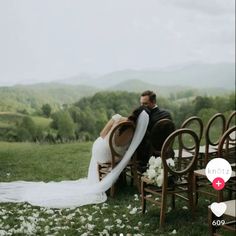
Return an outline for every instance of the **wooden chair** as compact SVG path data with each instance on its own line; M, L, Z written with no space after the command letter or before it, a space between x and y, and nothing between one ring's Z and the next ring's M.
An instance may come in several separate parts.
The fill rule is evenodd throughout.
M236 158L236 135L235 137L236 130L236 126L233 126L227 130L226 131L222 137L219 144L218 151L218 157L221 158L225 158L231 165L233 171L231 177L226 184L224 189L222 191L226 190L228 193L228 199L232 199L232 194L235 193L236 193L236 172L235 168Z
M227 207L225 212L224 213L220 218L216 217L212 211L211 210L210 206L208 206L208 217L209 235L212 236L219 236L222 234L217 233L217 230L221 228L225 229L229 231L234 232L234 235L236 235L236 200L229 200L231 201L227 201L223 202L225 203ZM225 223L223 225L222 223L222 219ZM218 226L216 225L219 224Z
M221 113L217 113L211 117L206 126L206 128L204 132L205 141L205 145L200 146L199 153L199 164L200 168L204 168L207 164L209 160L217 156L217 150L220 138L221 138L225 130L225 126L226 122L225 116Z
M223 201L223 190L219 191L213 191L212 186L205 173L205 169L199 169L194 171L194 181L193 181L195 197L195 204L197 204L198 200L198 194L200 193L206 195L215 197L218 202ZM218 148L217 151L217 157L220 158L224 158L228 161L229 149L229 144L228 140L231 139L231 134L235 132L236 132L236 126L234 126L227 130L222 136L219 142ZM235 184L235 171L233 171L231 176L232 180L229 180L229 183L226 183L226 186L230 186ZM234 152L235 150L235 139L234 141ZM211 191L206 187L210 187ZM228 184L232 182L234 183L232 184Z
M98 163L98 171L100 181L103 177L104 177L119 163L129 146L132 140L134 134L135 128L133 122L128 121L124 121L119 124L112 130L110 135L109 138L109 145L111 153L111 161L110 161L106 163ZM115 184L113 184L110 190L110 196L114 198L115 190ZM121 177L123 177L123 181L125 178L125 173L121 173Z
M167 197L169 193L172 197L172 207L175 208L175 197L177 196L189 202L189 208L194 215L193 193L192 186L193 172L196 166L198 154L199 146L199 141L197 136L195 132L189 129L183 128L185 129L179 129L170 134L165 141L162 148L161 153L161 158L163 166L163 182L162 187L158 187L144 175L141 179L142 207L142 212L145 213L146 207L146 201L150 201L160 206L160 227L163 227L165 222L166 207L167 203ZM181 135L183 140L193 146L194 144L195 150L194 154L189 161L188 165L182 165L182 157L177 155L177 156L170 155L171 153L174 154L175 153L170 151L175 148L180 147L179 138ZM168 161L169 157L173 159L175 163L175 167L168 166ZM159 200L156 196L160 196Z
M198 135L199 145L200 145L201 140L203 133L203 124L202 120L198 117L197 116L193 116L191 117L190 117L183 122L180 128L187 128L192 130ZM179 152L178 155L183 157L184 158L191 158L193 154L192 153L192 149L194 149L194 145L193 147L187 146L185 146L183 140L182 142L182 138L180 135L180 147L178 150L174 150L175 152Z
M232 126L236 125L236 111L233 111L229 116L227 120L226 121L226 131L228 129Z
M148 141L150 144L147 151L148 153L148 157L155 156L160 156L162 146L167 137L175 130L175 125L172 120L166 119L161 119L155 123L150 132L148 135ZM141 181L142 173L145 172L146 168L147 168L147 164L142 162L137 156L138 155L134 155L133 163L134 167L134 172L136 172L136 176L135 176L134 180L137 180L138 191L141 193Z
M171 133L175 131L175 125L172 120L166 119L162 119L158 121L157 121L153 127L150 133L150 144L151 142L150 152L149 156L160 156L162 147L166 139Z

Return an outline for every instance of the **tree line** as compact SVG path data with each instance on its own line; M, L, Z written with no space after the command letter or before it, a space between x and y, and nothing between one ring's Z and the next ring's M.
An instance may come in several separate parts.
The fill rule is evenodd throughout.
M124 116L127 116L131 114L132 110L139 106L139 98L140 94L128 92L99 92L94 95L89 97L85 97L73 104L65 104L57 111L52 113L52 107L48 104L44 104L41 108L41 116L50 117L52 120L49 127L43 129L36 125L31 116L25 115L20 122L16 122L15 126L7 129L3 132L0 131L0 136L1 140L12 141L20 141L43 142L55 143L62 142L69 142L77 140L82 141L87 141L94 140L99 134L101 130L112 115L118 113ZM193 98L188 96L184 99L178 100L160 97L156 99L159 107L169 110L177 127L187 118L194 115L200 116L205 124L212 115L218 112L222 112L227 116L231 111L235 110L235 94L217 97L198 96Z

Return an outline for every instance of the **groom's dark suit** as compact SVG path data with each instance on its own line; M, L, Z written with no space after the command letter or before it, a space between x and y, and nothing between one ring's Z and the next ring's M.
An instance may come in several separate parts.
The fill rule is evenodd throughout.
M149 124L145 135L141 143L138 148L137 153L138 159L141 163L142 166L146 166L150 157L150 146L151 148L150 141L150 133L152 128L155 124L158 121L162 119L168 119L172 120L172 118L169 112L165 110L158 108L160 107L156 107L152 109L149 116Z
M148 128L149 133L156 122L162 119L168 119L172 120L170 113L168 111L160 109L159 107L156 107L152 109L150 114L150 118Z

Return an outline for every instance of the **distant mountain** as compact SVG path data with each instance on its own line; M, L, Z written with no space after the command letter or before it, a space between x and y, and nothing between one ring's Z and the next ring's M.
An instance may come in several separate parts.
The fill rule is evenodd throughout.
M115 86L117 84L130 80L139 80L148 83L160 86L179 86L197 88L218 88L234 90L235 78L235 64L231 63L222 63L218 64L195 64L179 67L173 68L168 68L156 70L127 70L117 71L98 77L90 77L87 75L70 78L60 81L61 83L76 84L92 85L96 87L103 88L107 88Z
M51 83L41 83L43 84L27 85L18 85L10 87L0 87L0 111L13 111L11 112L27 110L28 112L32 112L39 109L43 105L41 104L49 103L52 107L57 108L64 104L69 104L73 103L77 101L82 97L92 95L100 90L91 86L81 85L71 85Z
M185 96L208 95L222 95L230 92L235 91L235 64L196 64L183 67L179 67L162 70L128 70L118 71L98 77L91 76L86 74L69 78L64 80L60 80L59 83L45 83L30 85L18 85L10 87L0 87L0 111L4 111L13 112L26 110L31 113L39 109L43 104L48 103L56 109L63 104L71 104L86 96L90 96L99 91L107 90L112 91L120 90L139 93L147 89L153 89L158 95L167 97L171 95L173 97L180 98Z
M202 89L190 87L191 86L165 86L148 83L144 82L140 80L134 79L135 80L130 80L119 83L114 86L108 88L110 89L107 90L114 91L121 91L136 92L140 93L145 90L151 90L155 91L158 95L159 96L167 97L174 94L191 92L191 94L204 96L206 95L211 96L222 95L227 94L232 92L231 90L220 88L202 88Z

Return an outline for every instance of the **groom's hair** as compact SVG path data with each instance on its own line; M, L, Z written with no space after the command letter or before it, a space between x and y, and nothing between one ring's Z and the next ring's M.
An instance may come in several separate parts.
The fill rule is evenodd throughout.
M152 101L152 103L156 102L156 95L153 91L148 90L144 91L141 95L142 96L148 96L151 103Z

